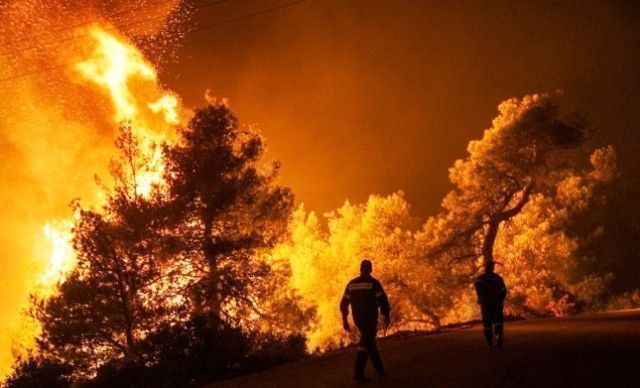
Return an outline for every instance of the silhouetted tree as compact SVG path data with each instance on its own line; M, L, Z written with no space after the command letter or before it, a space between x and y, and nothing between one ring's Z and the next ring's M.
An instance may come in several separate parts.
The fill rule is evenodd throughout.
M272 269L256 255L258 249L271 247L284 231L293 203L293 195L289 189L275 184L279 169L279 163L260 163L265 149L262 137L253 129L240 126L236 117L225 104L213 103L198 110L185 128L181 129L181 142L165 147L166 163L166 178L170 195L170 207L168 214L173 217L174 235L182 236L183 254L191 263L195 279L192 285L192 296L198 310L208 315L211 321L241 319L244 308L260 313L255 290Z
M135 363L139 358L138 341L164 321L171 318L172 303L167 298L167 288L160 283L167 275L157 258L161 249L161 232L155 212L157 201L151 193L148 199L140 194L137 180L146 163L130 127L126 125L121 128L117 143L123 158L111 165L116 187L108 194L107 202L102 211L84 210L77 206L79 216L73 230L73 243L77 258L77 266L58 289L58 293L49 299L35 303L34 312L42 327L40 343L44 355L72 364L78 374L89 374L110 359L120 359Z
M18 360L11 375L8 376L3 385L8 388L31 388L45 386L52 388L65 388L71 386L71 375L74 369L69 365L61 363L49 359L32 356L23 360Z

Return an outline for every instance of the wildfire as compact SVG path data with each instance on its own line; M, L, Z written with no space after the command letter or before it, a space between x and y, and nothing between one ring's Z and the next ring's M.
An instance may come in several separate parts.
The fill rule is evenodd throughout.
M397 316L403 316L407 322L401 329L428 329L447 323L468 320L477 315L477 306L469 288L458 288L452 305L448 306L448 287L458 287L439 280L444 261L427 262L424 247L429 247L438 236L445 236L450 231L443 219L433 218L421 232L401 193L387 197L373 196L364 205L352 205L348 202L335 212L329 213L323 219L300 208L290 225L291 239L277 246L270 254L274 264L285 263L292 272L286 287L299 293L300 308L315 308L316 319L305 333L309 350L326 350L345 342L337 309L345 284L355 273L362 257L374 257L374 273L383 275ZM105 24L94 24L87 28L78 28L75 35L88 37L76 51L65 54L74 59L65 69L66 82L81 89L82 103L100 113L108 106L107 118L90 111L89 118L97 122L106 121L110 136L92 138L95 132L108 132L104 127L96 128L79 114L71 120L66 120L67 110L57 111L46 106L29 111L40 98L39 93L25 88L18 104L28 105L27 112L14 121L24 120L10 140L24 145L31 153L25 170L60 176L34 178L43 188L86 178L87 172L104 174L113 148L103 143L111 144L115 128L124 123L130 126L138 142L144 162L135 176L136 193L145 196L156 186L163 184L164 163L159 143L173 141L174 128L190 116L177 95L161 86L156 68L130 40ZM38 206L32 198L25 199L26 207L39 207L38 211L14 234L25 240L15 243L29 246L18 253L30 252L37 262L27 269L29 282L15 300L24 299L18 307L12 304L8 320L21 321L1 328L10 338L0 336L0 375L10 367L12 355L7 342L13 341L13 353L20 353L30 346L38 332L37 324L27 318L17 318L20 309L26 306L28 293L45 298L54 294L57 286L73 270L76 260L72 242L73 216L67 216L57 207L79 195L84 206L100 208L106 196L98 186L87 187L76 183L69 190L47 191L40 196L57 205L45 204ZM512 222L512 228L503 231L541 244L533 247L515 238L499 240L496 246L502 257L514 256L509 265L529 271L533 264L520 258L536 248L529 256L540 257L556 246L553 257L568 259L577 245L568 237L557 233L549 238L549 231L555 228L535 218L532 210ZM52 139L83 142L75 147L53 149L50 155L40 151L48 146L45 130L53 132ZM568 202L579 203L581 188L575 180L561 187ZM532 282L514 291L524 295L539 295L538 283ZM547 203L537 198L528 208L548 209ZM160 284L158 288L180 285L180 273L168 284ZM530 305L547 305L552 298L544 296ZM614 173L605 169L595 176L601 179ZM178 296L167 303L184 304L184 296ZM20 210L6 215L6 219L22 217ZM607 168L606 160L601 156L595 161ZM441 311L432 312L430 303L437 307L442 304ZM51 161L60 162L53 167L48 165ZM440 316L437 322L428 314ZM74 136L64 137L73 129ZM566 216L563 208L556 213ZM79 96L62 96L71 100Z
M135 98L128 86L129 81L134 77L155 82L157 76L155 70L142 56L139 51L116 38L99 27L95 27L91 30L91 34L95 39L97 45L92 57L76 65L76 69L88 79L107 90L110 94L115 110L114 120L117 122L138 117L138 110Z
M101 98L106 98L112 108L112 115L108 119L114 129L124 122L129 124L138 142L145 161L145 168L136 177L136 192L143 196L149 193L154 185L161 185L164 168L159 142L170 141L174 126L179 123L190 113L181 107L181 102L175 94L162 88L159 83L156 69L133 43L102 25L92 25L88 31L89 40L67 73L73 83L96 92L94 104L99 107ZM36 266L37 275L30 292L44 298L54 295L56 287L74 267L76 260L72 244L73 217L47 220L40 228L42 234L33 237L37 248L35 255L40 258ZM11 353L22 354L33 345L33 339L40 330L32 319L20 319L18 331L11 328L13 341ZM81 199L87 205L99 207L105 196L96 185L92 195L83 194ZM1 366L5 371L11 363L5 358ZM105 172L105 165L95 169ZM88 34L83 30L77 34Z
M177 124L180 122L177 111L178 104L178 100L176 96L168 94L166 94L155 102L153 103L148 103L148 107L155 113L163 112L165 121L170 124Z
M158 141L167 141L171 126L179 123L179 100L173 93L166 92L159 87L157 73L153 66L133 44L99 26L92 26L90 34L94 39L95 47L90 57L75 64L75 68L82 78L100 87L100 91L109 97L114 110L113 124L117 125L125 121L130 122L135 135L140 141L141 149L149 164L143 174L136 179L138 194L147 195L154 184L161 184L164 167L159 148L155 146ZM46 296L52 292L52 288L72 269L75 261L71 238L72 220L58 220L44 224L43 233L50 247L48 264L38 283L42 289L42 294ZM161 95L151 101L141 100L141 96L150 96ZM165 121L158 127L158 114ZM153 121L155 131L150 130L149 121ZM141 89L134 92L133 85Z
M71 243L72 235L71 230L74 224L65 220L55 221L45 224L42 231L50 252L48 255L48 262L45 270L40 276L38 283L39 287L38 291L41 297L45 297L50 296L53 291L55 286L73 267L75 263L75 257Z
M144 195L148 194L154 184L161 184L164 168L157 143L161 141L169 141L172 134L172 126L181 122L180 103L176 95L161 88L158 83L158 76L155 68L132 43L107 31L98 25L90 29L90 35L94 38L96 45L91 57L76 64L75 67L83 78L100 87L102 92L108 94L114 109L113 123L130 122L135 135L139 140L144 156L148 160L149 168L136 178L138 192Z

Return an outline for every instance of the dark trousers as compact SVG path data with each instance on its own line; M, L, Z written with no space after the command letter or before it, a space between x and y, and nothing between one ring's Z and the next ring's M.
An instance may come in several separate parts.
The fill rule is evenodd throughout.
M498 340L500 346L502 343L504 331L503 327L504 323L503 310L503 303L495 303L493 304L481 304L481 309L484 334L488 344L492 345L494 335Z
M358 345L357 354L354 371L354 377L358 378L364 376L364 372L369 355L373 365L379 375L384 375L384 368L376 344L376 328L359 328L361 336Z

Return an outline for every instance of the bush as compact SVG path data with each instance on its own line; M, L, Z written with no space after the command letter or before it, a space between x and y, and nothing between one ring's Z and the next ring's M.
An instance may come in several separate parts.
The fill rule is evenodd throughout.
M65 388L71 385L71 377L72 370L71 366L50 360L34 357L30 357L27 359L18 361L11 375L5 380L4 385L8 388L34 388L44 386L45 381L48 388Z
M91 388L114 387L162 387L193 386L201 383L228 378L242 374L259 370L281 363L299 359L305 356L305 338L299 335L283 338L272 335L243 333L240 329L220 322L214 331L209 327L207 317L196 317L183 324L163 327L145 339L140 348L142 358L136 363L128 363L121 361L113 361L100 368L95 379L82 385Z

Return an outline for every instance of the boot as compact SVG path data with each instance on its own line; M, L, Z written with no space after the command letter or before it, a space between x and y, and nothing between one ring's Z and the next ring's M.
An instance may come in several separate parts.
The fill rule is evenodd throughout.
M359 349L357 353L355 365L354 370L354 380L365 383L370 381L364 374L364 372L368 356L368 351Z
M370 355L372 363L379 377L384 377L385 375L383 363L378 352L376 348L374 348Z
M368 377L364 376L360 376L358 377L354 377L354 380L360 383L364 383L365 384L370 382L371 381Z
M490 327L488 330L486 327L484 330L484 334L487 344L490 348L493 348L493 333Z

